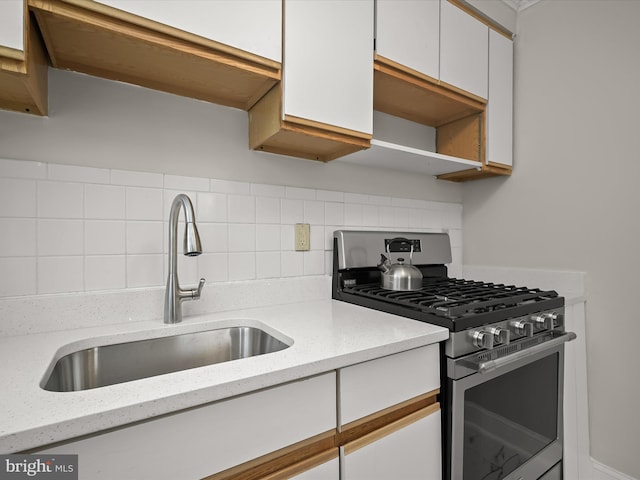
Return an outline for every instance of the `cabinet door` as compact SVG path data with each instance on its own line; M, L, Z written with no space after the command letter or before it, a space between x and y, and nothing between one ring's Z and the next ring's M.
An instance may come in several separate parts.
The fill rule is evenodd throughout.
M24 28L23 15L24 9L23 0L0 0L0 47L6 47L22 51L24 50L23 39L23 26Z
M167 25L277 61L281 63L282 17L281 0L217 0L213 1L191 0L101 0L102 3Z
M488 162L511 166L513 162L513 41L490 29L489 38L489 93L486 114L486 133L487 137L486 156Z
M489 27L446 0L441 0L441 28L440 51L440 79L444 82L486 99L488 95L488 49Z
M334 372L267 389L108 431L37 451L43 454L78 454L83 480L144 479L167 480L201 478L241 464L331 430L336 427L336 379Z
M373 0L350 1L336 0L285 0L284 18L283 97L283 117L292 116L372 135L373 125Z
M344 463L344 480L358 480L421 479L436 480L442 478L441 435L440 411L437 411L413 423L355 450L348 443L344 448L345 452Z
M409 0L376 0L376 53L405 66L436 79L439 78L440 5L439 1Z
M343 425L440 388L439 346L435 344L373 360L341 369L339 373L340 389L339 389L341 424Z

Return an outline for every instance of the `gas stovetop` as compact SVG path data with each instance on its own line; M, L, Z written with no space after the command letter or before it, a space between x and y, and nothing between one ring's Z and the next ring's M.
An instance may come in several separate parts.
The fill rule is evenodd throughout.
M562 306L563 302L555 291L546 291L539 289L444 277L423 278L422 289L415 291L395 291L382 289L377 283L345 286L341 289L344 294L363 297L372 301L366 303L371 306L378 302L381 309L386 308L382 305L387 303L394 313L405 311L405 316L440 325L455 331L499 321L511 316L518 316L546 309Z
M509 319L563 307L565 301L555 291L453 278L447 276L446 264L452 262L448 235L437 233L413 233L337 231L334 236L334 259L333 298L367 307L445 327L455 332L502 322ZM421 289L413 291L395 291L381 288L380 273L376 264L381 252L385 251L391 238L402 236L410 239L413 264L420 269L424 276ZM404 257L409 253L405 250L396 252Z

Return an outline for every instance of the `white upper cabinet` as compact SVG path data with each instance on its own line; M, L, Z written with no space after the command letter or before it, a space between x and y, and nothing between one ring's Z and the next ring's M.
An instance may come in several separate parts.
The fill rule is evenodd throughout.
M353 1L333 0L285 0L284 8L283 103L283 118L290 116L369 134L373 131L373 42L374 0Z
M486 133L487 137L486 150L486 158L488 163L512 166L513 162L513 41L491 29L489 36L489 93L486 114Z
M100 0L104 4L191 33L276 61L281 63L282 23L282 0ZM6 0L0 0L1 4Z
M440 1L410 0L376 0L376 53L393 61L436 79L439 77L440 34Z
M23 18L24 10L23 0L0 0L0 46L23 51L24 47L23 30L24 22Z
M489 31L489 27L446 0L441 0L440 60L440 80L485 99L488 97Z

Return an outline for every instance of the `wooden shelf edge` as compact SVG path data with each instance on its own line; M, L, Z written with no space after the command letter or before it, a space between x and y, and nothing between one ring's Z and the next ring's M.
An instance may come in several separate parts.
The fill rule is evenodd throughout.
M489 165L484 165L481 170L468 170L447 174L440 175L436 178L443 180L446 180L456 182L462 182L498 176L510 176L512 173L512 169L508 167L504 168L500 168Z

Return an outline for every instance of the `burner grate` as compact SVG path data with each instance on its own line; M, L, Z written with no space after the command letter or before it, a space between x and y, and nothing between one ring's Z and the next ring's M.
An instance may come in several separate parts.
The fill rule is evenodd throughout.
M415 291L394 291L382 289L378 284L370 284L345 286L343 291L389 302L446 318L453 319L485 313L557 297L556 291L545 291L540 289L514 286L443 277L424 278L421 290Z

